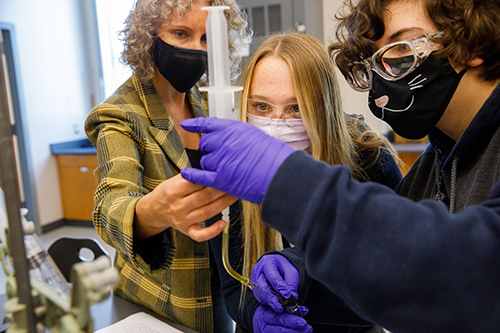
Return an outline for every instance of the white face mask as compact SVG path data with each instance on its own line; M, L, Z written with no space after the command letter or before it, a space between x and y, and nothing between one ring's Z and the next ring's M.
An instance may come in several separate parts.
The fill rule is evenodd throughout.
M302 119L288 119L276 118L272 119L264 117L256 116L251 114L247 114L248 119L248 123L260 129L269 135L287 144L296 150L303 150L310 151L311 142L303 122Z

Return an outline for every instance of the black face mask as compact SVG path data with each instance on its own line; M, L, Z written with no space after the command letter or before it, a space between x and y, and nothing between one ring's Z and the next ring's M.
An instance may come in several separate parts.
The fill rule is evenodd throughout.
M397 81L387 81L374 72L372 86L369 94L369 108L375 116L387 122L399 136L409 139L420 139L426 136L438 122L446 109L461 79L465 73L465 69L457 74L446 59L435 58L431 54L423 63L407 76Z
M156 39L154 51L154 57L155 63L159 71L172 85L178 92L186 92L193 87L205 72L207 68L207 52L202 50L191 49L176 47L168 44L158 37Z

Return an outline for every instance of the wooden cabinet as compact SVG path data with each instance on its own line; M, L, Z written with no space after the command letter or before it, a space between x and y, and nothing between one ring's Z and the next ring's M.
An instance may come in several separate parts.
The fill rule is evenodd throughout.
M411 167L426 148L429 142L427 137L417 140L412 140L406 139L394 133L394 141L393 145L395 149L398 153L400 160L399 167L404 177Z
M398 155L400 159L399 167L404 177L414 163L421 154L421 152L399 152Z
M63 217L68 220L77 220L90 221L93 207L93 199L97 184L97 180L93 173L97 166L97 160L96 155L88 154L78 155L76 154L70 155L56 155L59 173L59 177L62 200L63 208Z

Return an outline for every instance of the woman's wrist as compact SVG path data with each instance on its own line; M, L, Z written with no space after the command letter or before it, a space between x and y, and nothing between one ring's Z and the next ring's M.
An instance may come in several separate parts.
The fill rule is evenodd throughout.
M149 202L149 194L139 199L135 207L134 226L134 238L136 239L143 240L151 237L163 231L170 226L163 225L159 226L155 224L155 219L152 213L154 210L150 207Z

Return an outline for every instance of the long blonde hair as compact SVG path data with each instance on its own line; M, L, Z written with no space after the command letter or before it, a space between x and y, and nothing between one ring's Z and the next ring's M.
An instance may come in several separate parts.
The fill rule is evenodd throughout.
M347 116L342 110L339 88L334 68L333 62L324 46L314 37L298 33L274 35L267 39L252 56L242 78L243 91L241 95L240 120L247 122L247 100L256 64L266 56L276 56L286 61L291 69L297 100L303 121L311 141L311 155L315 158L330 164L339 164L347 166L352 170L353 177L362 180L368 180L363 170L372 166L376 163L382 149L387 149L392 152L388 140L369 130L362 124L361 117ZM243 225L242 230L244 241L243 275L250 276L252 268L261 255L269 251L282 249L281 235L275 230L264 224L261 218L260 206L244 201L242 205ZM359 154L362 150L365 157L367 152L371 152L368 159L360 160Z

